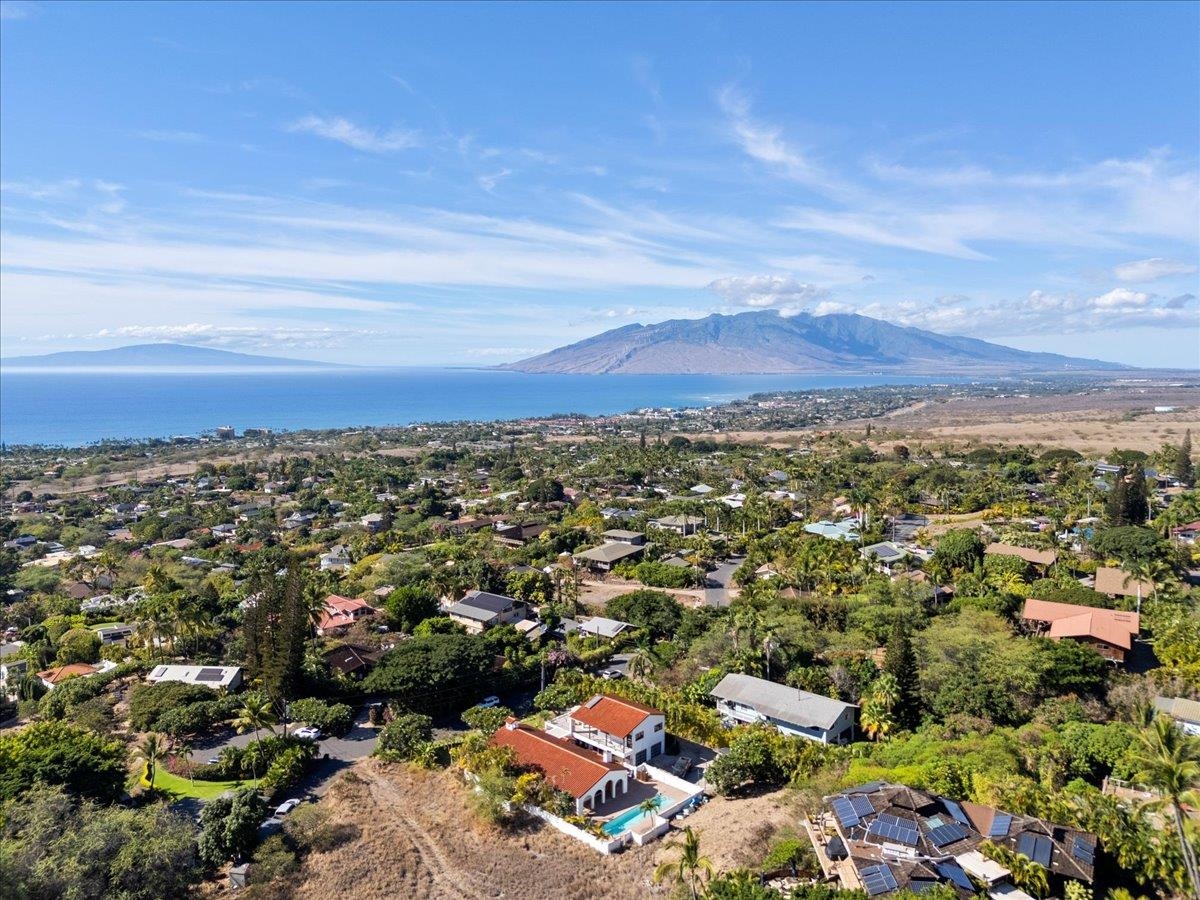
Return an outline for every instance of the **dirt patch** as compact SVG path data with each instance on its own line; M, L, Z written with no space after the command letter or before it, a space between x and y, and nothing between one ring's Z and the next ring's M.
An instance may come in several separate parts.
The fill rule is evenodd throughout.
M737 799L714 798L677 824L692 827L699 837L702 854L709 857L719 872L748 867L755 871L765 855L774 835L782 829L796 829L801 812L795 794L782 790L756 797ZM676 852L659 843L655 845L656 864L675 857Z
M605 581L586 580L581 583L579 599L581 603L599 614L607 602L615 597L635 591L647 589L669 594L685 607L697 607L704 604L704 591L700 589L649 588L640 582L619 580Z
M424 772L370 760L353 767L354 777L337 782L320 803L328 805L337 820L357 824L360 832L352 842L327 853L315 853L304 862L293 898L361 897L416 897L440 900L543 897L628 900L664 894L650 884L653 848L636 848L608 858L545 826L531 826L511 833L480 825L468 804L467 789L449 772Z

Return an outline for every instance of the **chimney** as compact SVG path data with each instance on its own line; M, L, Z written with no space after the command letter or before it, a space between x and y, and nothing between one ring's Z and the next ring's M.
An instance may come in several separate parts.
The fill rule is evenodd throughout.
M518 728L520 723L519 720L514 717L507 717L505 724L505 728L510 731L514 731Z

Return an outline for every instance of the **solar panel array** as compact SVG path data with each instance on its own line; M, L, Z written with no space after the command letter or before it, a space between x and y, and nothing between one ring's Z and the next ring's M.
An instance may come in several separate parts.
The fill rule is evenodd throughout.
M997 812L994 817L988 832L988 837L994 838L1007 836L1012 820L1012 816L1006 813Z
M1017 844L1017 852L1023 854L1044 867L1049 867L1052 853L1052 844L1049 838L1044 836L1026 833L1021 835Z
M870 823L867 834L877 836L889 841L893 841L908 845L914 846L918 843L919 833L914 822L886 813L880 815Z
M862 868L859 873L869 896L874 896L898 889L898 884L889 867L884 864Z
M848 829L854 827L861 823L861 818L855 811L852 803L850 799L845 797L836 797L830 802L834 813L842 827Z
M974 886L964 870L956 862L950 861L936 863L936 869L940 876L951 882L956 886L965 890L971 891L975 890Z
M869 797L862 795L854 795L849 798L855 812L862 818L869 816L875 812L873 805Z
M970 826L970 822L961 806L957 802L943 798L941 802L955 820L965 826Z
M1095 846L1088 841L1085 837L1078 835L1072 839L1071 852L1074 857L1088 865L1094 864L1095 850Z
M941 825L931 830L929 834L929 838L935 846L940 848L961 840L968 836L968 832L962 825L955 822Z
M223 677L223 670L219 668L203 668L196 674L196 680L201 681L221 681Z

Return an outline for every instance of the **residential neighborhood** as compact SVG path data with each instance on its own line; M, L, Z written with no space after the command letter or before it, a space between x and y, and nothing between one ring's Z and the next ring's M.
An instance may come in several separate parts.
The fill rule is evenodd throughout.
M651 877L690 841L717 860L706 891L753 881L757 897L827 898L929 891L998 898L1186 896L1187 865L1179 835L1196 838L1195 802L1156 774L1163 754L1193 753L1197 730L1200 563L1186 529L1200 517L1186 443L1092 459L1062 448L939 447L815 430L791 448L643 432L650 416L602 427L589 420L431 426L340 436L221 438L221 453L245 445L239 462L210 457L203 445L108 452L129 471L122 483L65 491L66 478L10 480L6 488L0 757L20 772L49 771L93 797L174 811L178 852L196 854L190 876L231 891L305 876L320 857L296 822L350 816L360 845L399 812L385 808L360 819L363 786L454 798L455 829L480 845L495 844L516 864L528 853L582 859L654 897L678 888ZM194 457L187 472L141 475L140 451ZM39 763L39 740L54 740L103 776L72 774L69 762ZM49 471L48 451L23 450L27 473ZM235 841L223 836L232 815L259 823ZM79 457L72 477L82 484L91 463Z

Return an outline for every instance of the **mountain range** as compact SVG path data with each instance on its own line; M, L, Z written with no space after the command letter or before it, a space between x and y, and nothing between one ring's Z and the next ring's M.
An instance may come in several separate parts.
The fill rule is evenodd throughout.
M261 368L344 368L333 364L286 358L240 353L210 348L168 343L153 343L90 351L67 351L41 355L0 358L0 364L7 368L67 369L149 368L178 369Z
M1005 374L1124 370L1127 366L1099 360L1020 350L972 338L945 335L854 314L784 316L774 311L754 311L731 315L714 314L705 318L673 320L651 325L632 324L502 367L510 370L533 373L624 374L821 374L830 373L949 374Z

